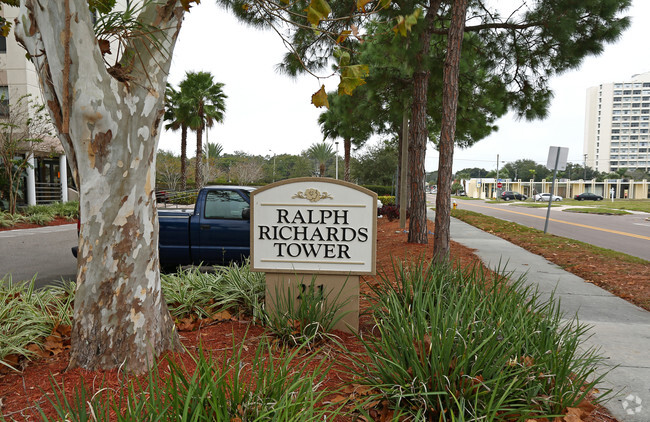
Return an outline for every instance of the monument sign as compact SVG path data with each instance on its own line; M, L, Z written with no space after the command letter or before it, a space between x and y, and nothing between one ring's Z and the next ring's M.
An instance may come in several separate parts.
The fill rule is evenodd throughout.
M251 192L251 268L255 271L264 271L267 275L267 309L273 306L276 292L286 292L289 285L305 287L311 285L312 277L316 277L315 285L322 290L325 297L337 297L348 301L343 310L347 314L337 328L358 330L359 275L374 275L376 263L376 230L377 196L374 192L350 183L327 178L299 178L277 182Z

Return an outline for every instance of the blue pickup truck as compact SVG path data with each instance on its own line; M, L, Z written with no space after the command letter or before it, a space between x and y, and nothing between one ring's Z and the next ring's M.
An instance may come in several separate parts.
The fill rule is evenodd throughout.
M242 260L250 255L250 192L255 188L239 186L209 186L199 191L194 209L159 209L159 250L161 267L169 269L179 266L205 264L210 265ZM77 247L72 247L73 256L77 257Z
M166 268L175 267L179 265L217 264L240 260L250 255L250 192L255 188L238 186L212 186L200 189L194 209L180 210L159 209L159 248L161 265Z

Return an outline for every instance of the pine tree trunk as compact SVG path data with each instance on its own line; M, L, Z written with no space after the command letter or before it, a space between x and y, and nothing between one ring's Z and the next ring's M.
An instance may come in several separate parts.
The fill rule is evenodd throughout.
M459 77L459 69L467 6L467 0L457 0L453 2L452 13L452 19L449 27L447 54L445 60L443 78L443 104L441 134L439 146L438 191L437 190L434 242L434 262L447 261L449 254L451 191L453 154L455 141L456 118L458 101Z
M155 157L163 113L164 91L174 46L184 12L180 4L170 0L167 8L148 2L139 16L140 22L155 24L160 28L161 46L153 49L148 40L130 39L129 52L141 60L133 60L131 78L117 79L107 71L96 41L86 0L21 0L21 9L15 29L16 37L29 53L40 79L44 98L80 190L80 231L77 282L70 362L70 367L79 366L89 370L119 368L136 374L145 372L162 351L176 348L180 341L162 295L158 253L158 226L155 195Z
M408 149L409 174L408 181L410 196L410 207L408 243L427 244L427 229L426 202L424 182L425 178L424 164L425 160L427 136L426 120L427 112L426 106L427 100L427 89L430 74L427 70L414 73L414 92L412 108L412 115L409 138Z
M430 43L438 10L442 0L433 0L429 5L425 19L425 27L420 36L421 49L417 54L416 58L417 68L414 73L413 80L413 98L411 108L411 119L408 144L409 177L408 181L409 193L409 228L408 243L427 244L427 227L425 181L425 171L424 166L428 136L427 125L427 95L430 72L426 65L430 50Z

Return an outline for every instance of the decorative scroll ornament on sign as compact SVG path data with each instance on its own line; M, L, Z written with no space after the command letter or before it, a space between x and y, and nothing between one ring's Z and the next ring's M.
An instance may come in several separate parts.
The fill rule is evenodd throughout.
M293 199L297 198L302 199L306 199L312 202L317 202L321 200L328 199L334 199L331 195L326 192L322 192L322 193L318 190L314 188L309 188L304 191L304 193L300 191L295 194L292 198Z

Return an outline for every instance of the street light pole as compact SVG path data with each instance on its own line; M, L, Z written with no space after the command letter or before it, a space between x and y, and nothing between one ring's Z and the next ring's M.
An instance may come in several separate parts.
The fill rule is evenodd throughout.
M498 186L499 180L499 154L497 154L497 159L496 176L496 180L497 184L495 187L495 194L496 198L499 198L499 190Z
M336 150L335 163L335 179L338 180L338 148L339 142L337 141L335 141Z

